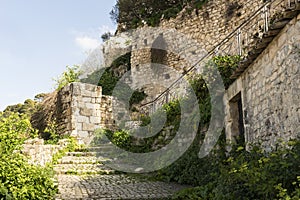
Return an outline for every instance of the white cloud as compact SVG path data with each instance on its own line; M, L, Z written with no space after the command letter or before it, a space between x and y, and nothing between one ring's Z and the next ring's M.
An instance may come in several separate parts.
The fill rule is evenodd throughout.
M76 37L75 41L77 45L85 51L89 51L94 49L100 45L100 41L97 39L86 36L79 36L77 37Z
M90 29L84 32L82 32L74 30L71 31L72 34L75 35L75 41L76 45L80 47L84 52L89 52L93 50L102 44L101 35L107 32L109 32L114 33L115 29L115 28L104 25L100 26L102 27Z

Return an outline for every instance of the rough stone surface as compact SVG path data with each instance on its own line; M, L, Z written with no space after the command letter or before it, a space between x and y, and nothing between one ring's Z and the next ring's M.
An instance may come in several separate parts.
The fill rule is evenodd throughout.
M100 157L96 157L96 152L70 152L67 156L63 157L55 167L56 175L59 185L59 193L55 199L63 199L67 200L72 199L85 199L89 200L94 199L167 199L176 192L187 187L187 186L157 181L150 181L142 176L136 176L123 174L119 172L117 173L113 170L105 166L106 158Z
M226 131L229 139L233 139L238 134L237 129L234 125L235 117L233 114L231 104L228 102L240 93L243 105L243 114L245 130L246 143L254 143L258 142L268 150L275 148L277 142L281 139L284 141L300 136L300 131L299 127L300 121L300 62L300 18L299 16L291 21L272 42L267 48L243 74L231 85L226 94L225 100L226 110Z
M47 165L45 164L52 162L52 158L54 154L58 153L58 151L64 149L68 142L68 140L60 140L57 145L44 145L44 141L45 140L36 138L34 139L26 140L21 151L22 154L28 157L28 160L30 164L45 166Z
M197 66L196 72L201 74L201 69L204 65L204 62L198 63L198 61L205 57L210 51L215 55L246 55L253 46L251 46L256 39L262 37L263 31L266 27L265 20L268 14L270 20L274 15L279 13L286 8L287 1L274 1L268 7L268 13L262 8L266 1L260 0L245 0L241 1L225 0L209 1L200 10L195 9L190 12L188 9L184 9L177 17L169 20L162 20L159 26L155 31L147 26L141 27L136 30L137 33L132 40L131 72L133 88L143 88L148 97L141 104L150 102L163 92L177 79L176 76L184 74L193 66ZM179 96L185 95L183 91L186 87L180 83L176 83L170 92L170 97L163 97L171 100ZM142 112L149 113L152 108L150 105ZM239 32L238 27L245 22L247 22ZM155 66L156 63L165 66L165 68ZM167 102L167 100L162 100L158 105ZM183 95L177 95L179 90ZM203 61L211 59L210 56Z

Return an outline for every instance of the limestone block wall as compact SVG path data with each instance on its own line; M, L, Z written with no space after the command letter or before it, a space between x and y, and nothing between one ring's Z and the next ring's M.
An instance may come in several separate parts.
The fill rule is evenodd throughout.
M235 126L237 118L232 113L234 112L230 102L240 93L243 106L243 121L245 132L245 139L248 144L255 142L260 142L266 149L274 148L279 139L287 140L300 136L300 53L300 14L298 17L293 19L272 42L267 48L255 61L229 88L224 99L226 107L226 130L227 136L231 141L238 134Z
M88 144L92 138L94 133L95 129L100 128L101 118L101 109L102 91L101 87L95 85L79 83L71 83L65 87L60 91L58 97L61 110L62 108L61 117L65 120L61 120L65 127L64 131L72 136L77 137L82 139L84 143Z
M26 140L21 151L22 154L28 157L29 160L28 160L30 164L37 165L46 166L46 164L52 162L53 155L54 155L67 146L68 142L68 140L60 140L57 145L45 145L43 139L37 139L39 138L34 139Z

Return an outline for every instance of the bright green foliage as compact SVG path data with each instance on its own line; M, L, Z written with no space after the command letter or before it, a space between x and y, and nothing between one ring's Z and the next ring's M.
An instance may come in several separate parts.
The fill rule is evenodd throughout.
M29 119L25 116L24 115L20 116L18 114L14 113L6 117L2 116L4 115L0 115L0 153L3 154L10 154L15 150L20 148L21 144L27 139L31 137L37 136L37 133L31 126Z
M39 200L48 199L52 199L57 192L57 188L52 178L48 178L53 176L51 169L47 169L40 167L35 166L28 164L25 158L19 154L13 154L9 155L5 154L0 154L0 199L41 199Z
M25 140L29 138L37 135L37 132L32 128L29 120L23 114L22 116L13 113L8 116L0 115L0 199L52 199L57 192L57 188L54 182L51 178L53 174L51 169L34 166L29 164L24 156L15 151L19 149Z
M112 136L111 141L116 145L121 148L129 148L127 147L131 145L131 142L129 134L126 132L121 130L121 131L114 132L114 134Z
M55 86L57 91L61 89L68 84L74 82L78 82L80 80L79 77L81 73L79 67L80 66L75 65L73 66L68 66L66 67L66 71L62 73L62 74L58 79L54 79L56 83Z

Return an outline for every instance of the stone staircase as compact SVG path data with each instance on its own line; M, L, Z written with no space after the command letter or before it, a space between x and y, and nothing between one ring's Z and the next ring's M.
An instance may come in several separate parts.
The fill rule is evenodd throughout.
M109 160L109 159L97 156L96 155L97 153L94 148L91 148L87 149L82 149L75 152L68 152L65 156L58 160L58 164L54 167L54 171L58 174L64 174L85 175L104 174L107 175L113 173L115 173L115 171L107 167L103 164L104 162ZM104 147L97 149L99 152Z
M54 168L58 182L59 189L59 193L56 198L58 200L63 199L67 200L72 199L145 199L168 199L176 192L187 187L186 186L170 183L166 183L158 181L151 181L144 176L140 175L132 175L119 172L109 168L104 164L110 159L98 156L96 152L103 151L109 151L109 147L104 145L100 147L92 147L85 149L81 149L74 152L70 152L60 159L58 161Z

